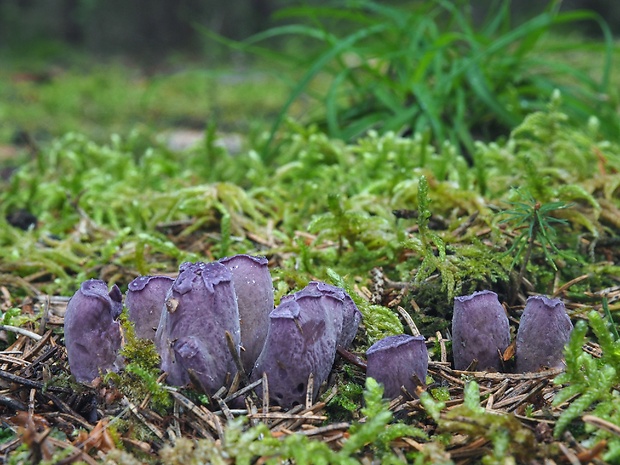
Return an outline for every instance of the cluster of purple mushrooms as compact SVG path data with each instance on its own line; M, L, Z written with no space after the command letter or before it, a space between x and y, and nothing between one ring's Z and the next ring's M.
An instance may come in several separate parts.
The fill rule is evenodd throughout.
M312 282L296 293L282 297L279 305L274 308L274 293L266 258L241 254L208 263L182 263L177 279L165 276L140 276L129 284L125 303L137 337L152 340L161 358L161 369L167 373L166 381L173 386L184 386L190 383L208 395L213 395L241 370L252 382L267 377L270 401L285 408L304 403L309 388L315 400L321 385L329 376L339 348L347 349L355 338L362 316L351 297L342 289L322 282ZM65 340L71 372L79 382L90 383L104 372L122 370L124 360L119 354L123 339L121 326L118 320L123 308L123 295L115 284L110 291L104 281L92 279L84 282L68 303L65 318ZM479 370L501 370L501 355L510 343L508 318L495 293L483 291L455 299L452 333L455 369L466 369L475 361ZM537 296L528 299L517 335L517 371L535 371L543 367L557 367L563 364L563 349L573 328L560 300ZM384 397L393 398L405 391L414 396L417 388L424 385L428 367L428 354L424 337L403 334L382 339L368 348L366 374L384 385ZM256 394L263 395L260 385Z

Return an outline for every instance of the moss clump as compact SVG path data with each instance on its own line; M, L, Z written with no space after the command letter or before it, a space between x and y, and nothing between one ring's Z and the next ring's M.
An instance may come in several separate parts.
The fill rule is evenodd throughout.
M121 322L124 334L125 344L120 353L125 359L126 364L124 370L119 373L110 373L106 375L131 402L138 404L149 398L149 403L154 410L163 411L172 406L172 399L168 391L164 389L158 380L161 372L159 367L160 363L160 357L156 350L153 342L147 339L136 338L133 324L129 320L125 309L121 316Z

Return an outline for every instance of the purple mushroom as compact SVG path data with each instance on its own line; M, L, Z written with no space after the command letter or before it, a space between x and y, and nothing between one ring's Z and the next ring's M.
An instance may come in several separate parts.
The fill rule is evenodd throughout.
M464 370L475 360L477 360L476 370L486 370L497 371L501 370L501 356L510 343L510 335L508 318L495 293L491 291L485 290L466 296L456 297L454 301L454 310L452 324L452 346L455 370Z
M302 292L282 298L281 304L270 315L270 324L265 344L252 373L252 379L260 379L265 372L268 380L269 395L272 401L285 408L304 403L308 386L309 375L313 373L313 400L317 396L320 385L328 378L335 356L338 337L342 330L342 313L334 308L343 304L340 299L321 293Z
M128 309L128 313L129 319L135 324L135 333L138 338L154 340L156 330L159 324L167 293L175 279L165 276L140 276L129 283L126 295L125 304Z
M70 370L78 382L91 382L98 377L100 372L111 371L117 371L122 363L118 354L121 344L121 332L120 325L117 320L122 311L122 294L115 284L109 292L107 284L101 280L91 279L82 283L79 290L75 293L68 303L64 321L65 342L69 361Z
M158 329L156 333L155 343L162 358L161 368L168 373L167 381L173 385L187 385L190 380L188 370L193 370L201 384L207 389L206 393L210 395L225 383L228 375L236 374L236 368L233 357L229 350L225 333L230 333L234 346L239 347L240 343L239 313L231 273L227 267L217 262L207 263L182 263L179 275L168 292Z
M337 346L347 349L355 337L362 317L361 313L348 293L341 288L321 282L312 281L303 289L296 294L300 295L305 292L311 294L328 295L342 301L341 305L333 307L334 311L342 312L342 330L338 338Z
M428 353L423 336L410 336L405 334L385 337L372 345L367 351L367 376L373 378L384 386L384 397L392 399L398 397L401 393L401 387L405 388L410 394L415 395L417 386L424 385L428 368Z
M551 299L545 296L532 296L527 299L526 305L520 320L516 343L516 371L520 373L537 371L543 367L556 368L564 368L565 364L563 355L564 347L568 343L573 327L564 305L560 299Z
M240 354L242 363L246 372L250 373L262 349L266 338L269 324L269 314L274 308L274 296L272 280L267 265L267 258L241 254L219 260L223 264L231 271L236 294L240 320L240 333L242 350Z

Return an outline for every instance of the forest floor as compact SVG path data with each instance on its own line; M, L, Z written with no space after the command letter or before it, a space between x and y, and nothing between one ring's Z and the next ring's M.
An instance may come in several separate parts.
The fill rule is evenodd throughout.
M84 72L68 69L0 72L1 93L0 117L11 124L0 130L1 197L0 244L0 455L6 463L365 463L612 463L620 457L620 411L617 407L620 348L614 321L620 308L620 140L604 140L595 127L573 126L562 112L560 96L504 137L477 146L486 163L477 172L453 145L433 146L422 137L372 133L349 143L327 137L316 125L285 122L275 137L276 149L267 157L261 152L270 120L286 98L286 88L262 69L242 75L196 69L149 76L121 66ZM347 289L363 313L362 325L350 351L341 351L318 399L285 411L249 394L242 409L232 401L244 388L243 384L208 399L192 388L167 387L161 373L144 369L84 386L70 377L62 326L67 303L82 281L94 277L125 289L137 275L176 274L182 261L209 261L238 253L267 256L278 300L316 278ZM513 340L527 297L540 294L561 298L576 329L566 354L566 368L514 374L514 352L505 352L505 373L453 370L450 327L454 297L485 289L496 291L509 317ZM426 387L412 397L404 395L388 403L373 384L365 382L365 350L383 336L402 333L425 335L430 358ZM303 100L293 113L306 111Z

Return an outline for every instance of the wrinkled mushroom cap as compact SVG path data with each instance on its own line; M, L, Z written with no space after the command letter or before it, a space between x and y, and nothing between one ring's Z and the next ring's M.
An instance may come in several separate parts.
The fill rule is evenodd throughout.
M269 261L263 257L258 257L242 254L220 259L219 262L226 266L231 272L237 300L240 320L240 334L242 350L240 354L245 371L250 373L263 347L267 334L269 323L269 314L274 308L274 296L272 279L267 265Z
M167 381L174 385L187 385L190 380L187 370L192 367L187 363L178 363L175 344L179 339L193 337L196 342L195 346L200 348L204 353L189 360L217 360L217 366L225 366L224 370L215 369L207 374L215 379L215 384L223 385L228 375L236 374L236 367L226 339L226 332L230 333L234 346L238 349L240 342L239 315L231 271L219 262L199 263L185 263L180 266L180 272L167 294L165 305L156 334L155 343L162 358L161 368L168 373Z
M551 299L545 296L530 296L521 317L517 334L516 351L516 371L520 373L537 371L543 367L554 368L563 368L565 364L563 355L564 349L569 340L573 327L564 305L560 299Z
M271 312L269 330L263 349L252 372L252 379L258 379L267 374L270 400L286 409L305 402L309 376L313 375L312 398L316 398L320 386L328 377L335 358L338 336L342 329L342 312L334 311L333 307L341 304L341 300L319 293L302 292L282 299L280 305Z
M401 386L405 388L411 395L415 395L417 386L424 385L428 368L428 353L423 336L403 335L389 336L378 341L367 350L367 377L373 378L384 386L384 397L392 399L397 397L402 393Z
M157 327L159 324L167 293L175 279L165 276L139 276L129 283L126 295L125 304L128 309L128 318L134 323L136 337L154 340Z
M489 370L498 372L501 368L501 355L510 343L510 335L509 322L503 307L498 300L497 294L491 291L485 290L468 295L454 298L454 311L452 323L452 332L454 365L457 370L465 370L474 360L478 361L476 369L480 371Z
M120 325L117 319L122 311L122 294L115 284L109 292L105 282L93 278L82 283L79 289L69 301L65 315L64 324L64 333L70 370L78 382L90 383L99 376L100 371L117 371L122 363L118 355L121 344L121 334Z
M323 282L311 281L301 292L314 292L323 295L328 295L341 301L343 303L339 306L333 309L342 312L342 330L338 338L337 346L347 349L349 347L356 335L362 317L361 313L352 299L344 289Z

